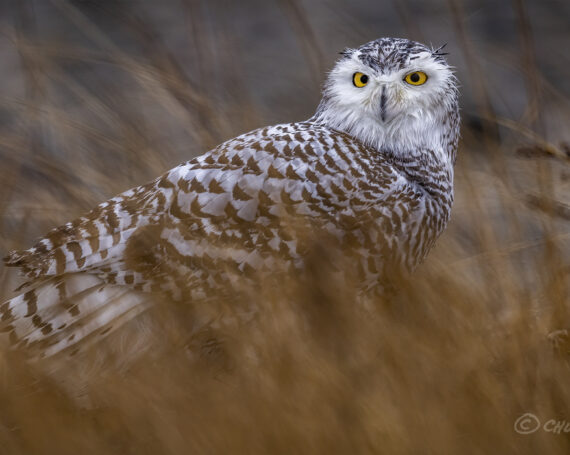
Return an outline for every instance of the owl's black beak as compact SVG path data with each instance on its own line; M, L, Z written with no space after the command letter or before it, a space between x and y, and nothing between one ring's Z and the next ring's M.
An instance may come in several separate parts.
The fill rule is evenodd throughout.
M380 116L382 121L385 122L386 120L386 105L387 103L386 86L382 84L382 88L380 100Z

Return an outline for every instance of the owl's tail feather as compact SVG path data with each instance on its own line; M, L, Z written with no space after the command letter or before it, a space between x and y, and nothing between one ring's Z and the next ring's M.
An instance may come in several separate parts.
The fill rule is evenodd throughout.
M10 341L16 347L26 347L32 357L42 358L52 356L64 351L72 355L96 341L107 336L122 325L149 307L151 303L148 295L121 286L105 284L98 276L87 274L70 274L45 280L37 286L7 301L0 306L0 332L7 333Z

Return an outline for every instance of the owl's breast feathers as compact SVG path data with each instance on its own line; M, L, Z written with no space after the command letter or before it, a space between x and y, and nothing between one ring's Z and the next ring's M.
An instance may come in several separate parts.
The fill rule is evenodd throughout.
M47 283L54 288L53 297L71 308L78 305L71 299L83 291L73 277L90 275L84 279L87 289L110 287L135 293L166 292L173 298L181 300L203 298L226 286L233 286L264 271L285 270L302 270L303 261L314 242L325 239L354 261L364 288L381 282L388 263L413 268L425 255L447 222L450 199L434 197L410 178L408 173L380 152L367 148L349 136L310 122L303 122L260 129L228 141L206 154L173 169L150 184L132 189L100 205L84 216L53 230L28 250L11 252L5 260L7 265L19 267L30 280L27 292L0 307L3 321L14 320L14 303L26 304L21 316L31 318L39 312L37 301ZM36 330L45 329L49 316L45 314Z

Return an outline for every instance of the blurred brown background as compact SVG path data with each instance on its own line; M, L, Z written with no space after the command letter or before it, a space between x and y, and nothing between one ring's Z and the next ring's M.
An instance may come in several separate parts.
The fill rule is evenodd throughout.
M560 332L553 347L548 334L568 327L570 264L570 2L564 0L374 0L278 0L274 1L124 0L0 0L0 253L28 246L46 230L71 219L117 193L140 184L238 134L265 125L310 118L320 99L320 85L341 50L384 36L404 37L446 48L461 84L462 140L456 172L456 203L450 225L431 255L391 308L365 318L325 292L319 297L347 321L326 334L347 344L344 350L330 354L293 308L293 330L265 326L265 337L241 339L242 346L262 342L271 362L221 379L166 359L157 371L147 364L124 378L122 373L93 387L115 399L114 406L81 411L44 376L7 352L3 357L0 396L0 453L286 453L569 453L569 433L520 435L512 427L518 415L531 411L542 419L570 419L567 336ZM0 296L8 296L18 279L3 268L0 272Z

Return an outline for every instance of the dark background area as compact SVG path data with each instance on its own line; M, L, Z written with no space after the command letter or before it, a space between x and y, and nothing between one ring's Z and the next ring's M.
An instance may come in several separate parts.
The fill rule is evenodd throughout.
M0 58L2 75L0 113L3 146L0 157L6 166L18 164L18 181L15 187L6 181L3 192L17 206L4 221L3 231L8 239L22 228L19 218L27 206L43 205L43 192L61 192L60 180L45 175L44 168L56 168L61 179L74 179L73 193L84 189L90 196L80 210L130 187L147 181L169 168L206 151L222 141L260 126L309 118L319 102L321 82L341 50L383 36L402 36L439 46L445 43L461 84L463 136L485 132L511 146L534 140L532 132L554 144L568 140L570 78L566 76L569 60L570 3L563 1L360 1L182 1L5 1L0 2ZM93 180L90 173L113 178L111 185ZM486 147L466 148L462 153L483 154ZM37 224L25 237L41 235L43 228ZM516 127L531 129L521 133Z

